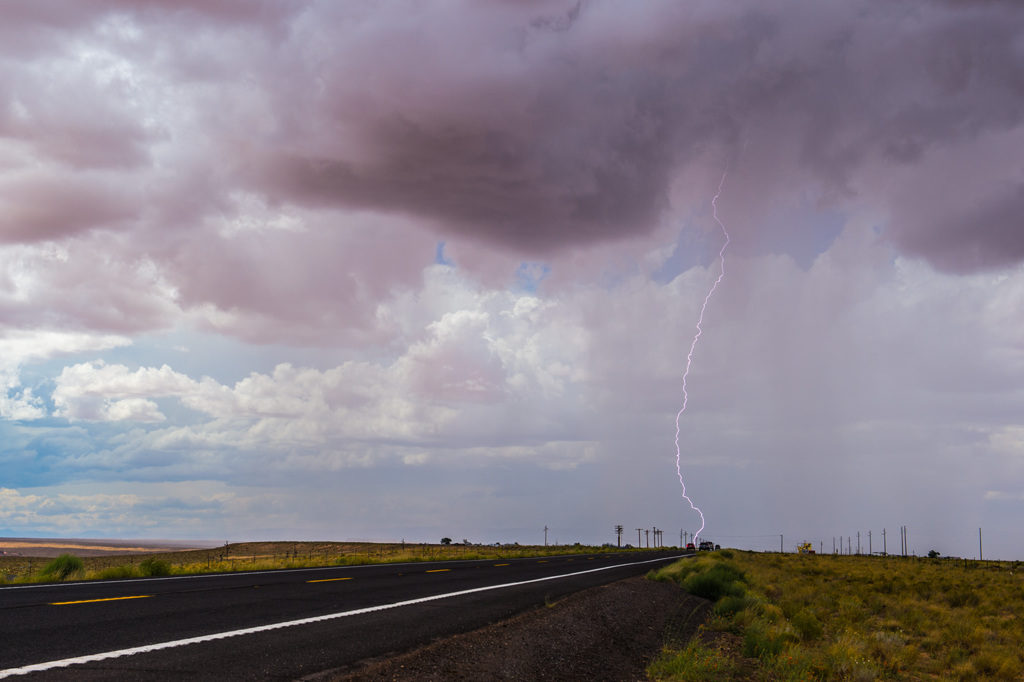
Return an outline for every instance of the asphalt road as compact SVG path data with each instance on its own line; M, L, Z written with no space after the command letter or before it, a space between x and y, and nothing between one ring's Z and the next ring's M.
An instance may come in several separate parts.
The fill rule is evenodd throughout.
M439 638L475 629L579 590L648 572L680 556L681 552L652 552L584 555L525 559L394 564L49 585L0 587L0 678L62 680L118 679L123 680L258 680L314 678L324 671L342 670L359 661L406 651Z

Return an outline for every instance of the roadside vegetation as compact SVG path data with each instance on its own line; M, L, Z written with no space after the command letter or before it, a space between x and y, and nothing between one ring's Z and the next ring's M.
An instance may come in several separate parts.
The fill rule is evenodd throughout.
M714 601L712 615L700 633L683 648L667 646L648 671L658 681L691 680L1021 680L1024 672L1024 566L1016 562L984 562L931 558L768 554L723 550L675 563L651 574L653 579L675 581L691 593Z
M642 551L580 545L551 545L547 546L395 543L258 542L229 544L211 549L145 554L111 554L81 557L65 554L52 560L38 557L0 556L0 585L75 580L96 580L243 571L446 560L501 559L605 552Z
M41 575L44 579L59 581L84 573L84 562L79 558L68 553L63 553L45 565L41 571Z

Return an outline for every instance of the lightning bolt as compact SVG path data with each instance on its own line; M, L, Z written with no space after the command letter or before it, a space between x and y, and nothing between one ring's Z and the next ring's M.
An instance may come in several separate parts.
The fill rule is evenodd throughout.
M721 271L718 277L710 289L704 300L696 327L696 332L687 357L687 361L682 382L682 388L684 396L682 406L676 417L676 430L675 443L677 451L676 463L677 467L677 472L682 489L682 496L689 504L691 509L697 512L701 519L701 525L694 537L699 537L705 526L705 519L701 510L697 507L686 493L686 487L681 470L681 451L679 442L680 432L680 420L687 406L688 396L686 385L688 375L691 367L693 354L699 338L702 334L702 324L705 311L709 301L725 274L725 266L724 253L730 242L730 237L724 225L718 217L716 202L722 192L727 173L723 174L718 190L712 201L713 215L725 236L725 241L719 253Z

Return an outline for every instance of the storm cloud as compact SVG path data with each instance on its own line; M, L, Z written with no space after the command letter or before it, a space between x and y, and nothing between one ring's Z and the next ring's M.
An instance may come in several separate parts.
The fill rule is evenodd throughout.
M810 539L846 523L913 525L916 536L941 545L943 525L991 530L994 546L1013 547L1020 535L1004 518L1024 500L1019 408L1024 377L1024 165L1024 5L1010 1L876 0L812 3L795 0L424 2L46 0L5 3L0 24L0 349L3 491L0 525L68 535L92 527L127 536L160 527L158 506L173 510L169 536L223 515L216 532L318 534L336 514L357 534L391 537L416 521L431 537L470 516L481 536L557 522L587 535L591 523L685 524L670 460L684 356L723 241L709 201L731 234L725 279L710 304L690 379L692 401L683 424L684 471L721 536L796 528ZM122 521L143 508L135 486L143 486L154 507L135 529ZM96 515L66 510L99 501Z

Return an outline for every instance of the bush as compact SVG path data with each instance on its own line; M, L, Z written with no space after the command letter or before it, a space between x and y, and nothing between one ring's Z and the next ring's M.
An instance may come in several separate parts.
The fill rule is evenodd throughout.
M134 566L130 564L124 564L119 566L109 567L99 572L97 576L100 579L124 579L136 577L137 573Z
M787 642L792 641L796 638L777 628L774 628L761 621L757 621L747 628L744 637L742 648L743 655L747 657L765 659L771 659L776 657L785 649Z
M47 564L42 570L41 575L45 578L63 581L73 575L84 571L84 562L79 558L68 553L64 553L59 556Z
M171 574L171 564L164 560L159 559L155 557L149 557L141 562L140 567L140 571L143 576L155 577L156 576L166 576Z
M805 609L798 612L792 617L790 622L793 626L800 634L802 640L807 641L813 641L818 639L822 636L824 631L821 623L813 613Z
M725 616L732 616L742 611L749 609L756 609L759 603L756 598L748 596L726 596L716 603L713 610L716 615Z
M951 607L956 608L967 606L977 606L980 602L980 597L974 590L967 586L960 585L950 589L945 596L947 601Z
M683 650L667 650L649 669L650 676L659 679L677 679L698 682L714 682L718 680L731 678L737 670L737 665L728 655L717 649L713 649L692 640Z
M717 563L703 572L691 574L684 579L682 583L683 588L691 594L713 601L729 596L741 596L745 593L741 583L744 579L744 574L733 565L724 563Z

